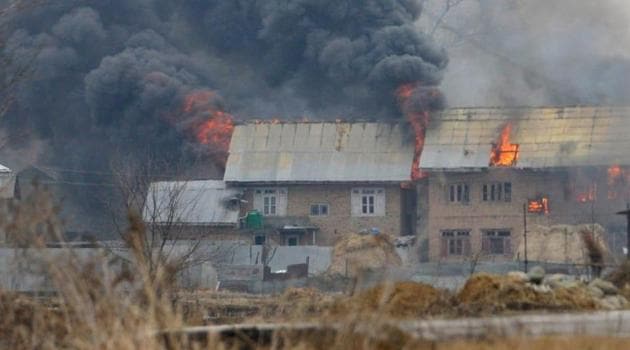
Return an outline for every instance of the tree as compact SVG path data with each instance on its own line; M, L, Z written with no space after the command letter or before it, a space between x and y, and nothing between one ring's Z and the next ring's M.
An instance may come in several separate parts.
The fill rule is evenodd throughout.
M203 191L191 188L189 181L171 181L177 178L178 166L168 166L152 157L146 157L144 163L134 158L128 158L111 163L114 180L114 198L110 199L109 206L113 216L114 225L126 248L130 249L131 257L147 271L147 278L158 287L165 287L165 283L172 284L176 276L187 269L205 262L220 263L230 253L230 245L216 245L204 240L210 232L208 227L191 223L192 216L199 205ZM167 173L159 173L165 169L168 169Z

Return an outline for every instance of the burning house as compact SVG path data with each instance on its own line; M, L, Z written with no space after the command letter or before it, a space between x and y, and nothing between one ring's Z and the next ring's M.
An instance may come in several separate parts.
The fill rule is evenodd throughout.
M378 231L395 235L412 235L415 229L415 191L411 183L411 167L414 156L414 141L407 135L404 125L394 123L348 122L300 122L296 123L250 123L236 126L232 138L224 179L227 184L243 189L245 202L243 214L254 211L263 215L264 225L250 231L255 244L266 242L284 245L333 245L340 235L351 232Z
M429 175L418 183L418 237L425 246L424 257L431 260L448 259L462 259L477 253L496 259L512 259L527 225L542 225L596 223L603 225L610 233L623 227L623 220L614 214L619 208L625 208L630 198L630 160L628 131L630 127L630 108L614 107L569 107L565 108L472 108L450 109L440 112L426 131L426 137L419 167Z

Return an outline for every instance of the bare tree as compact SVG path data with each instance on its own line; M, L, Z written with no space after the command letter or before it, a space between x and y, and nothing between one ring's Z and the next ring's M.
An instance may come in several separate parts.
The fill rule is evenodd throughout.
M115 198L109 200L109 206L113 216L114 226L127 248L131 249L133 259L144 265L150 279L159 280L167 279L173 281L176 275L191 267L207 262L218 262L229 253L229 246L222 245L204 244L211 228L203 225L196 225L194 216L200 204L203 189L191 188L189 181L165 181L176 179L178 166L168 166L152 157L147 157L143 163L131 158L126 158L112 163ZM169 169L167 174L159 173L165 169Z
M485 253L483 249L479 249L479 250L473 253L466 258L466 259L468 263L468 275L469 277L475 274L477 268L481 260L482 260L487 256L486 251Z

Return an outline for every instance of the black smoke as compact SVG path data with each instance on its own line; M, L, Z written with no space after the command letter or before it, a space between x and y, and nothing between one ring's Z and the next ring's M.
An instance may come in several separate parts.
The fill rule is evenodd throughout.
M447 63L447 54L414 26L423 9L416 0L187 0L73 0L43 2L14 13L5 31L3 53L19 62L32 62L30 74L17 88L14 102L2 121L2 127L13 135L29 135L11 140L13 147L27 147L29 140L45 140L46 146L38 161L61 168L107 171L113 154L158 154L166 160L195 159L199 148L190 129L190 117L181 113L186 96L196 91L214 91L220 98L221 107L240 120L255 118L336 118L401 119L402 115L394 92L401 84L416 83L425 86L438 86Z
M5 126L30 129L34 136L50 140L52 148L45 158L57 162L68 162L68 158L76 158L68 166L96 166L104 160L92 152L117 148L140 149L149 147L178 158L189 140L176 115L186 95L192 91L205 89L217 92L229 112L241 119L278 117L347 118L401 118L393 91L403 83L418 82L422 85L437 86L447 62L446 54L413 25L422 12L419 2L412 0L312 0L230 1L120 0L104 1L76 0L41 4L16 14L7 33L6 53L24 60L34 56L32 76L21 85Z

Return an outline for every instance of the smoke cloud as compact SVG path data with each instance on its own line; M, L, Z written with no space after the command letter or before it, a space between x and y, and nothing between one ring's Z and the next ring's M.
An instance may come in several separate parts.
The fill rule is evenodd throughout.
M16 102L6 119L5 127L34 130L34 135L50 141L51 149L44 156L47 161L64 163L69 167L96 167L106 163L109 149L142 150L149 147L176 159L189 151L192 140L185 130L191 123L187 116L177 115L188 94L202 90L214 91L225 109L240 119L277 117L285 119L296 117L325 118L401 118L394 91L402 84L411 83L433 86L439 84L448 61L446 54L414 25L421 14L420 2L413 0L289 0L188 1L160 0L74 1L40 5L17 14L10 27L5 53L22 60L33 57L33 76L20 86Z
M44 145L38 162L62 169L87 170L72 173L72 182L91 183L111 183L111 178L94 175L99 171L109 172L110 161L117 155L158 155L163 162L199 159L201 153L213 154L215 145L200 145L198 127L205 126L204 117L233 115L237 120L277 118L286 119L307 117L316 119L357 118L403 120L395 90L403 84L412 83L432 87L438 85L448 61L445 51L441 49L415 25L423 10L417 0L218 0L214 1L138 0L69 0L38 4L15 13L5 30L3 53L15 63L29 62L30 73L17 89L15 99L0 125L12 137L10 149L28 148L33 139ZM70 194L86 204L93 197L94 187ZM202 139L222 139L211 133L204 133Z
M630 4L624 0L581 1L569 0L546 1L542 0L465 0L456 7L452 8L435 34L436 41L447 48L451 62L445 73L442 88L447 97L450 106L585 105L626 105L630 90L627 78L630 74L630 34L627 27L630 22ZM444 1L428 1L423 16L419 22L421 28L427 31L439 16Z

